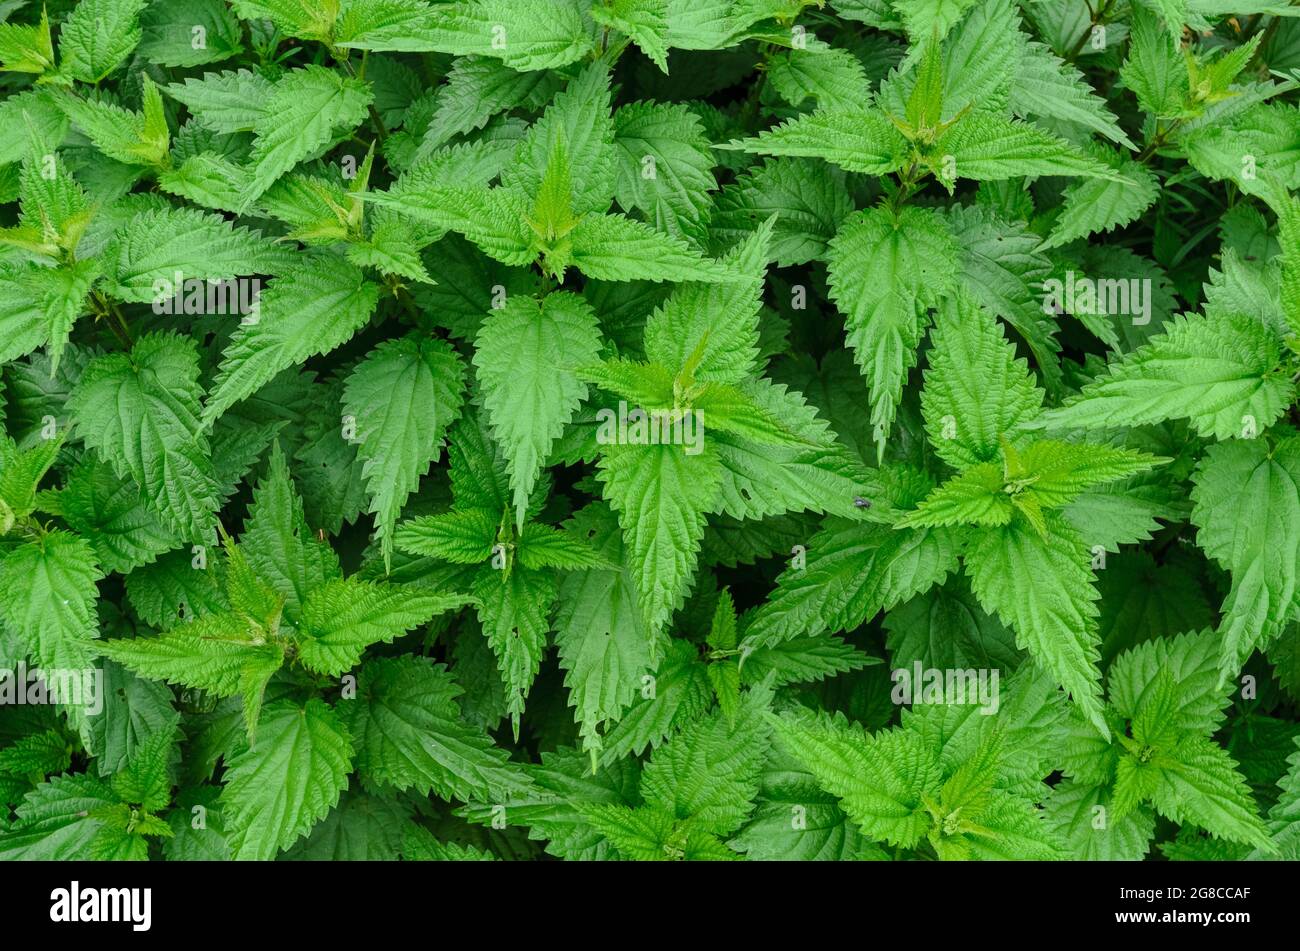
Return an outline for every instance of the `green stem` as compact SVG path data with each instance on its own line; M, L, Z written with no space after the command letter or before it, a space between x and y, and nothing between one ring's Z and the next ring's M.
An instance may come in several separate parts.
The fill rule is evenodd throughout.
M1105 24L1107 16L1109 15L1113 0L1102 0L1095 14L1089 4L1090 20L1090 26L1083 31L1079 39L1064 57L1067 62L1073 62L1077 57L1090 38L1094 27Z
M132 337L124 316L116 302L110 302L109 309L116 325L120 330L121 335L129 349L133 345Z
M919 167L914 161L903 175L898 176L899 182L898 189L890 203L891 212L896 218L906 201L918 190L918 182L916 176Z
M32 515L17 517L7 534L13 537L20 537L28 541L38 541L49 532L42 523Z
M1273 16L1263 31L1263 35L1252 59L1252 64L1256 62L1261 62L1267 48L1282 18L1278 16ZM1256 19L1263 15L1257 13Z
M402 309L419 330L429 330L423 315L419 309L413 296L406 287L395 284L392 287L394 298Z
M1136 159L1140 164L1144 164L1151 159L1160 148L1167 144L1168 139L1185 121L1181 117L1163 129L1159 129L1157 119L1157 132Z
M134 346L127 323L116 302L111 302L100 290L92 291L91 302L92 309L97 317L105 319L109 328L121 344L128 350Z
M771 44L761 43L760 48L762 60L758 67L759 71L759 78L751 86L740 113L740 122L743 127L749 128L757 119L762 97L768 78L767 64L772 50Z
M377 135L382 152L387 139L387 130L380 115L372 102L367 107L370 119ZM335 50L334 55L337 62L341 65L351 78L359 78L358 70L351 64L349 55L341 55ZM362 67L362 75L364 74L365 54L363 54Z

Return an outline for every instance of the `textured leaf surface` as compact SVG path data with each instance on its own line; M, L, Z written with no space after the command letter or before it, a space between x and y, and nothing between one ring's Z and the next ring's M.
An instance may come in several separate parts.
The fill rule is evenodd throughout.
M264 711L257 744L236 754L229 764L230 775L221 795L222 814L234 859L268 860L306 834L338 801L340 793L347 788L353 753L349 734L336 712L319 699L302 706L287 701L267 706Z
M437 461L445 432L460 413L465 368L451 348L441 341L410 336L380 345L351 373L344 387L343 410L351 419L351 441L357 442L362 478L366 481L377 530L386 559L391 555L391 532L404 503L432 462Z

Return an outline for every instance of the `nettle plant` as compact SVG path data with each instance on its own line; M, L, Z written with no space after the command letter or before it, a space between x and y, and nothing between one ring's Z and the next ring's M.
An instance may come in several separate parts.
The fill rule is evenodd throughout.
M15 0L0 7L0 858L149 859L1189 859L1300 858L1300 435L1295 407L1300 366L1300 8L1265 0Z

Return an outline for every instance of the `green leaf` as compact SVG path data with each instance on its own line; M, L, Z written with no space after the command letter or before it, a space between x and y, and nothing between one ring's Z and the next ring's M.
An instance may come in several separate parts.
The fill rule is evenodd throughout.
M591 18L602 25L612 27L627 35L662 72L668 73L668 55L669 7L668 0L614 0L607 6L593 5L590 11Z
M288 462L278 443L272 449L267 472L254 488L239 551L262 581L283 598L286 615L295 622L310 592L341 575L338 556L329 544L310 530L304 515L303 505L290 474Z
M465 368L450 346L442 341L413 334L381 344L351 372L344 387L343 410L350 420L371 502L370 510L376 517L376 531L387 566L390 562L393 527L406 500L439 455L445 432L460 414Z
M71 751L68 743L58 731L48 730L42 733L33 734L20 739L0 752L0 773L16 776L36 774L42 777L63 772L70 766Z
M672 404L674 379L672 371L661 365L652 363L640 363L620 358L613 358L600 363L581 368L578 376L632 403L634 408L639 407L662 408ZM610 423L616 422L611 416Z
M842 222L854 210L841 173L821 167L809 159L776 158L750 169L733 184L724 188L717 198L710 222L711 232L720 240L738 242L748 236L755 223L776 216L768 254L770 260L782 267L803 264L826 257L829 244Z
M1158 21L1147 11L1138 6L1134 11L1130 28L1131 34L1128 57L1120 72L1120 76L1126 86L1134 91L1140 106L1148 113L1158 118L1173 118L1183 109L1188 93L1188 75L1182 58L1178 53L1176 37L1160 30Z
M1124 181L1123 176L1057 137L1030 123L1009 120L986 114L973 114L954 125L935 141L934 154L950 158L956 177L984 181L995 181L1024 176L1082 176Z
M18 637L24 648L43 668L81 673L92 667L93 640L99 636L97 583L102 577L92 549L84 540L65 531L56 530L8 551L0 561L0 616Z
M1191 732L1207 735L1221 727L1225 707L1229 704L1228 688L1220 684L1218 674L1219 642L1211 631L1146 641L1118 656L1109 669L1108 690L1111 706L1126 719L1137 719L1166 675L1178 687L1172 699L1162 707L1161 723L1181 732Z
M291 701L280 701L264 708L257 743L241 748L227 763L227 779L220 797L222 816L233 859L268 860L303 836L338 803L340 793L347 788L353 757L350 734L337 713L321 700L314 699L301 706Z
M142 38L139 16L147 4L147 0L80 0L59 29L59 52L62 72L79 81L96 84L116 70L133 51Z
M261 294L256 322L242 322L232 335L203 412L203 422L208 425L237 402L248 397L274 378L277 373L314 355L330 351L345 342L368 320L379 299L379 286L367 281L360 270L328 254L301 257L293 266L284 270Z
M125 578L128 605L149 625L163 631L171 630L179 623L201 615L219 611L228 606L223 591L218 584L215 565L210 563L200 570L198 554L191 549L164 553L155 562L132 570Z
M51 336L51 321L31 290L27 269L0 267L0 336L0 362L9 362L30 352L49 340Z
M757 804L749 822L728 844L742 852L752 861L809 861L885 859L885 851L866 841L840 807L836 798L819 787L812 774L801 766L798 760L775 748L764 770ZM802 822L792 821L798 815Z
M1126 4L950 0L0 0L0 495L0 858L45 860L1234 861L1300 856L1295 704L1300 698L1300 172L1296 8L1271 0L1140 0Z
M71 774L56 777L26 795L16 811L18 817L13 827L0 833L0 856L6 859L69 860L85 857L91 842L103 826L101 819L91 817L90 813L112 805L115 801L112 791L106 784L87 774Z
M872 175L883 175L903 168L906 162L907 141L884 114L869 110L838 111L820 110L786 122L751 139L734 141L723 147L763 155L821 158L850 172Z
M1101 787L1065 780L1054 788L1044 804L1047 823L1065 843L1072 858L1089 861L1139 861L1146 856L1155 831L1155 818L1149 806L1133 810L1118 818L1111 815L1114 810L1112 797Z
M738 383L753 374L757 367L759 333L758 318L767 263L767 248L773 226L768 222L761 226L723 261L734 272L735 280L720 284L686 284L676 289L646 321L645 350L651 361L669 369L674 376L721 383Z
M853 630L874 616L939 583L958 567L959 539L946 529L899 529L835 519L809 541L806 567L790 567L779 577L776 591L752 618L746 632L746 643L758 646L774 644L804 634Z
M394 538L396 547L403 551L448 561L456 564L481 565L489 560L496 537L499 520L481 508L435 516L421 516L404 523L397 528Z
M1056 119L1082 126L1131 149L1133 145L1102 97L1098 96L1078 68L1059 59L1046 45L1031 41L1023 44L1023 51L1010 89L1010 105L1014 114L1021 118L1036 117ZM1130 170L1126 167L1123 174L1131 178Z
M1078 535L1056 512L1043 515L1046 533L1037 532L1026 520L1018 518L1003 527L982 529L973 537L964 557L973 590L985 610L996 614L1016 632L1018 644L1057 678L1083 714L1104 735L1110 735L1101 714L1096 595L1088 552Z
M1187 417L1200 435L1221 439L1261 431L1273 422L1295 398L1295 385L1279 371L1282 357L1280 342L1270 328L1250 316L1227 313L1217 317L1181 316L1166 324L1166 330L1145 345L1111 363L1107 370L1062 407L1045 412L1037 423L1055 429L1134 425Z
M24 451L19 450L18 446L6 436L0 434L0 534L7 533L13 528L15 519L29 516L37 506L37 489L56 459L59 451L62 447L62 439L44 440L38 445Z
M306 66L288 73L276 82L251 127L256 137L250 157L253 175L253 190L245 196L245 208L281 176L303 160L317 156L324 150L337 130L352 128L365 120L372 95L364 84L320 66Z
M916 361L916 349L924 332L924 313L952 290L956 279L958 249L942 220L929 210L907 207L896 217L879 208L857 213L847 220L831 244L828 264L832 298L845 317L848 343L867 382L875 437L880 453L892 425L906 375Z
M0 69L8 71L41 74L53 69L55 62L48 15L43 9L39 25L16 24L6 23L0 24Z
M1271 448L1265 440L1233 440L1210 447L1194 474L1192 519L1199 529L1198 541L1207 555L1231 573L1232 587L1222 607L1220 681L1233 677L1255 649L1264 647L1277 636L1297 605L1297 572L1300 568L1300 550L1293 540L1292 526L1300 526L1300 441L1289 437Z
M1287 758L1288 768L1285 774L1278 782L1281 792L1276 803L1268 814L1267 821L1270 837L1277 851L1269 856L1280 859L1293 859L1296 853L1297 813L1297 778L1300 774L1300 755L1294 752ZM1264 857L1264 850L1256 850L1248 857L1255 860Z
M967 295L960 294L941 302L930 337L932 345L921 400L927 435L938 456L956 469L999 458L1000 437L1013 434L1020 424L1037 416L1044 396L1036 386L1025 361L1018 358L999 325Z
M564 292L551 294L539 301L517 295L508 299L503 307L486 316L477 339L474 361L483 390L483 403L495 437L507 460L517 525L523 525L530 497L553 446L587 394L587 386L574 371L597 361L602 343L595 313L581 297Z
M736 832L749 812L758 790L760 768L768 746L770 727L764 715L771 696L768 691L753 688L744 694L733 719L720 710L691 724L654 752L642 773L641 792L646 804L683 820L689 820L692 827L721 837Z
M1020 471L1031 476L1034 482L1025 489L1033 494L1038 504L1053 508L1067 504L1089 488L1132 476L1166 460L1139 451L1095 445L1041 440L1030 444L1019 457Z
M576 224L570 235L572 262L586 277L612 281L694 281L705 282L728 281L735 279L731 271L723 265L701 256L681 240L656 230L644 223L617 214L585 217Z
M145 113L137 113L105 101L75 98L70 93L60 100L60 106L72 121L91 141L96 148L110 158L130 165L161 166L167 162L170 141L169 130L162 116L160 97L152 81L146 77Z
M714 157L704 130L695 114L683 105L641 101L622 106L614 114L614 145L617 150L616 180L614 193L619 205L627 211L638 210L658 229L672 236L698 242L703 236L710 213L711 193L718 187L713 173Z
M243 69L204 74L202 78L189 77L182 83L173 83L164 88L168 95L185 105L198 123L217 133L251 132L257 127L267 108L275 88L272 82L260 74Z
M169 726L174 715L172 691L165 685L137 677L115 663L105 662L103 668L105 695L119 697L120 703L105 703L102 712L88 717L92 744L90 748L98 760L100 776L110 776L124 767L151 736Z
M144 11L141 18L142 36L138 51L149 62L165 66L188 67L220 62L243 52L240 23L225 4L219 0L178 0L165 4L153 4ZM203 33L196 35L196 27L201 28Z
M258 727L262 688L285 661L283 644L266 642L267 631L249 616L233 613L218 613L199 618L160 636L109 640L97 645L100 654L151 680L161 680L208 691L220 697L239 696L245 700L246 726L250 736Z
M1261 819L1247 785L1230 756L1212 740L1200 737L1187 737L1169 754L1172 761L1162 766L1151 798L1158 811L1180 823L1193 823L1221 837L1254 846L1268 852L1275 848Z
M123 769L112 776L111 787L121 801L138 806L143 812L151 814L161 811L171 802L172 779L171 774L171 759L176 744L179 715L172 713L161 727L140 744Z
M803 105L810 97L818 107L829 110L852 110L870 99L869 85L863 66L854 54L847 50L828 47L807 47L782 51L770 60L768 66L768 80L786 101L795 106Z
M633 575L643 616L650 630L658 632L685 596L697 559L707 513L714 507L721 472L717 454L708 450L692 456L681 445L662 444L656 445L607 445L598 467L606 498L617 514L623 530L628 562Z
M611 567L595 567L571 572L561 581L555 625L556 643L569 699L586 746L600 748L599 728L603 723L618 719L633 700L651 659L651 638L638 604L635 581L627 559L617 519L608 508L594 503L577 513L568 528L580 537L588 537L593 548L609 561Z
M57 504L44 506L62 517L71 529L90 542L103 569L124 573L155 560L157 556L174 547L175 538L145 500L140 488L131 478L117 475L112 465L94 456L86 456L68 475L63 489L57 493Z
M1232 183L1244 193L1259 196L1272 204L1280 191L1295 188L1300 155L1289 135L1291 114L1276 104L1254 104L1225 121L1207 123L1188 132L1182 144L1190 166L1206 177Z
M693 402L694 410L715 429L761 444L772 444L798 447L806 444L798 436L788 430L782 421L762 407L746 390L736 386L711 382L702 384Z
M497 861L497 855L472 846L438 842L428 830L416 825L409 825L406 829L402 845L402 858L409 861Z
M335 579L310 593L304 602L297 640L298 656L306 667L317 673L335 677L357 665L366 647L378 643L387 643L429 620L436 614L463 606L469 599L460 595L438 595L414 588L365 582L354 579Z
M1017 649L1013 633L998 620L984 612L962 576L952 576L943 585L935 587L888 611L883 621L891 660L895 668L909 668L918 660L927 668L1015 668L1024 655Z
M454 137L484 127L495 114L518 107L539 110L551 97L560 84L558 75L544 70L520 73L493 59L477 57L466 57L455 60L446 78L446 84L439 89L436 107L416 153L417 160L425 158Z
M579 806L579 812L585 822L613 845L619 854L632 861L661 861L684 860L716 861L734 858L710 833L696 830L690 822L676 819L673 814L665 809L647 806L632 808L619 804L599 803Z
M53 369L57 369L74 325L79 317L86 309L86 298L93 284L100 276L98 260L88 260L55 268L29 267L22 277L25 293L37 302L42 335L47 341Z
M811 772L820 786L838 799L841 807L869 839L906 847L916 844L930 824L922 803L924 795L938 793L942 777L939 759L918 732L896 729L884 731L873 737L843 719L821 714L771 718L778 741Z
M604 559L576 536L564 530L536 523L528 523L519 533L517 544L518 562L528 569L554 568L565 569L582 569L608 566Z
M616 725L606 731L601 763L607 767L629 753L639 754L647 747L657 747L677 726L694 721L706 713L714 703L704 664L699 663L697 647L679 639L669 639L649 682L642 680L640 694Z
M393 861L397 859L402 840L403 825L408 825L409 808L405 803L349 792L342 795L339 805L321 823L314 827L310 835L297 843L284 854L284 861Z
M326 42L331 37L339 12L340 5L332 0L232 0L235 11L242 17L249 20L266 18L286 34L299 38ZM363 8L368 4L360 4Z
M779 14L792 18L805 4L800 0L757 0L738 4L723 0L668 0L668 46L676 48L694 50L719 50L742 41L759 20Z
M200 424L198 355L192 342L173 334L152 334L138 340L130 354L112 354L97 358L86 368L68 403L82 438L123 477L133 478L156 513L184 540L201 544L211 542L219 500L207 437Z
M145 211L133 217L116 237L105 252L110 267L108 292L119 300L160 305L169 303L174 296L190 293L191 281L232 281L241 276L272 273L286 263L286 258L268 240L245 228L234 227L222 217L190 209L166 208Z
M936 41L942 40L971 7L975 5L976 0L895 0L893 6L901 18L904 29L912 43L920 43L934 35Z
M1151 170L1110 150L1091 149L1128 181L1120 181L1092 178L1073 184L1065 191L1062 209L1043 248L1056 247L1095 233L1108 231L1132 222L1156 201L1159 191L1157 176Z
M469 187L417 180L409 187L400 179L390 194L370 193L367 197L371 200L391 207L433 227L459 232L491 258L505 264L516 266L532 263L538 253L533 244L534 237L527 224L527 203L517 192L501 188Z
M557 595L557 586L551 574L516 566L509 572L495 568L480 568L470 589L478 603L478 615L486 637L496 657L506 695L506 709L512 716L516 736L525 701L539 670L542 656L546 649L550 624L549 617Z
M1042 280L1052 270L1048 258L1036 250L1042 242L1023 222L1009 222L989 209L978 206L949 208L947 219L954 238L960 247L959 280L978 302L1013 328L1031 349L1045 389L1056 392L1061 387L1061 372L1057 353L1061 346L1054 338L1058 328L1043 311Z
M887 518L879 474L871 471L851 452L843 448L801 394L763 380L737 387L746 404L759 411L754 420L763 439L756 439L731 424L730 431L710 423L711 415L702 410L703 431L717 451L723 466L721 511L738 518L761 518L786 512L809 511L824 512L841 516L880 521ZM860 508L856 499L874 497L881 509Z
M503 170L502 185L532 198L540 193L556 148L562 148L571 178L567 199L573 212L579 214L604 212L614 192L615 160L614 140L615 128L611 115L610 73L606 65L598 62L588 67L556 96L519 146L514 161Z
M1005 479L1001 466L989 463L980 463L967 468L931 492L900 524L910 527L935 527L959 525L1002 526L1009 524L1015 511L1011 494L1004 491Z
M463 0L433 8L413 3L393 4L394 14L389 22L341 40L340 46L377 51L414 52L435 51L463 56L474 55L495 57L515 70L530 71L559 68L579 60L591 50L593 38L583 19L581 5L571 0L561 0L544 8L524 6L505 0Z

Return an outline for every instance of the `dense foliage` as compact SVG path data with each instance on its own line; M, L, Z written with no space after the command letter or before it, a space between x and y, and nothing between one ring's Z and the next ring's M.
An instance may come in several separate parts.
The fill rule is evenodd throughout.
M1300 434L1295 427L1300 348L1300 11L1279 0L828 0L1 0L0 32L0 858L797 859L1300 858Z

